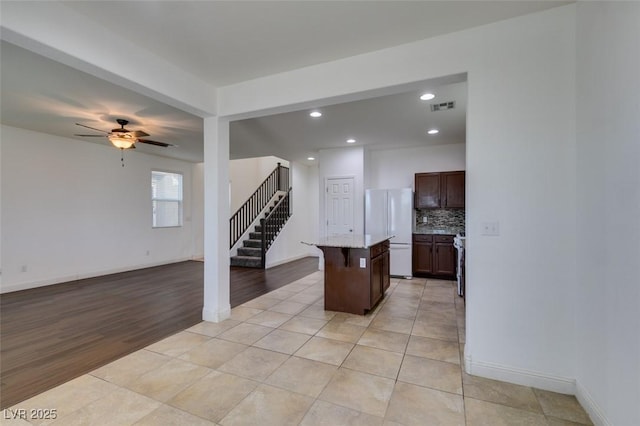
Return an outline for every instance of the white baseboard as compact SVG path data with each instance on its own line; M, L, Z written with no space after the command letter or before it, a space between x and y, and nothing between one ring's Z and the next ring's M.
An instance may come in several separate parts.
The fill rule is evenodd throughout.
M465 368L467 373L478 376L536 388L566 394L576 395L576 383L575 379L551 375L488 362L472 360L471 356L465 355Z
M581 385L579 381L576 381L576 391L575 395L578 400L587 413L590 417L592 422L597 426L612 426L612 423L608 421L608 420L598 405L591 396L587 389Z
M202 316L203 321L213 322L215 323L220 322L230 317L231 311L230 304L220 309L212 309L205 306L203 309Z
M127 267L111 268L92 272L80 273L54 277L41 280L20 283L10 284L3 284L0 290L0 294L46 286L84 279L97 277L112 274L131 271L146 268L165 265L179 262L192 260L192 257L185 257L171 260L126 266Z

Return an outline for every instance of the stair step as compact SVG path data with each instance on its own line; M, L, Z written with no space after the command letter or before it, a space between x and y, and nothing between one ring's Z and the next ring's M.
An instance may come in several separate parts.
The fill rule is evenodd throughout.
M255 239L246 239L248 240L244 240L243 243L244 247L256 247L260 248L261 246L261 240Z
M255 232L261 232L262 230L262 225L256 225L254 229Z
M230 259L230 265L233 266L247 267L256 268L261 268L261 259L259 258L248 256L232 256Z
M249 238L253 240L261 240L262 238L262 233L260 232L250 232L249 234Z
M261 248L247 247L239 247L237 251L239 256L250 256L260 258L261 256Z

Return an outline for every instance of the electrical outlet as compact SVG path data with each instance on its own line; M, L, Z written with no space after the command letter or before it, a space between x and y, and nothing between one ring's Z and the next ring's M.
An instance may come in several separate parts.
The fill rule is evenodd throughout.
M482 235L487 236L499 236L499 222L484 222L482 225Z
M366 268L366 258L360 258L359 260L359 264L360 268Z
M427 216L424 216L422 219L422 223L425 224L427 223Z

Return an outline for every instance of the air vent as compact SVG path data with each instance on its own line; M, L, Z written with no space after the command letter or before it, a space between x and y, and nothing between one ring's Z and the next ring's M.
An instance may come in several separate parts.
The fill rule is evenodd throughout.
M453 109L455 106L455 101L450 101L448 102L439 103L435 104L431 104L431 111L441 111Z

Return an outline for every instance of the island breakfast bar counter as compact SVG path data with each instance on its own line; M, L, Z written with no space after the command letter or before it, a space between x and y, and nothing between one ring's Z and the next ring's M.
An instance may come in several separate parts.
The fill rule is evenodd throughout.
M363 315L372 309L383 297L390 284L390 273L389 241L394 235L365 235L343 235L326 237L313 244L323 251L324 257L324 285L325 289L324 302L325 310L344 312Z

